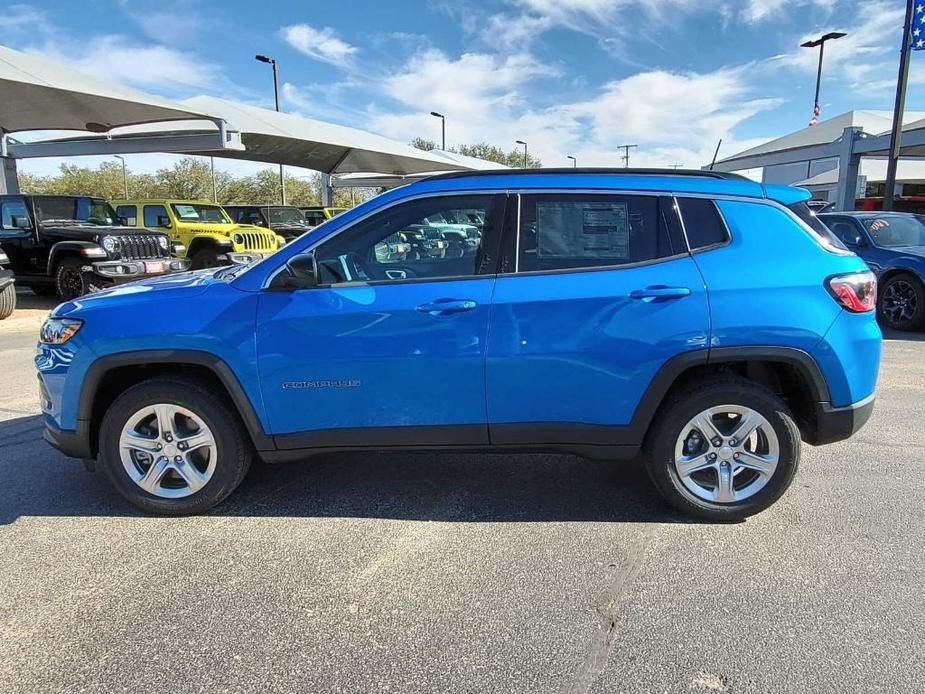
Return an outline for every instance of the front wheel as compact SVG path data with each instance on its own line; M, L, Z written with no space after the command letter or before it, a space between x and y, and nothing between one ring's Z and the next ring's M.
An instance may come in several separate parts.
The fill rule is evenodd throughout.
M191 258L191 269L196 270L215 267L222 265L218 252L211 249L204 249L196 252Z
M878 300L878 316L883 324L895 330L907 331L919 329L925 321L925 288L920 280L912 274L902 273L891 277L884 283L880 289Z
M87 274L82 269L84 263L76 258L66 258L58 264L55 275L57 294L64 299L74 299L90 292L91 286Z
M797 470L800 451L799 431L785 403L771 391L751 381L730 377L721 378L678 392L664 407L653 424L647 443L647 469L656 487L669 502L684 513L711 521L740 520L770 507L788 488Z
M100 432L100 460L107 475L119 492L135 505L144 510L169 515L182 515L202 513L224 500L242 482L254 454L238 416L212 388L203 383L190 384L165 378L147 381L130 388L114 401L104 417Z
M10 316L14 312L16 305L16 288L14 283L10 283L0 291L0 321Z

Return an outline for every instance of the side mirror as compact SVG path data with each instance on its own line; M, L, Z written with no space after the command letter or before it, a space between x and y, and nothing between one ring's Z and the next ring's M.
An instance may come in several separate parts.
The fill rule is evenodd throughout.
M157 226L165 228L171 228L171 223L169 217L164 215L159 215L157 218Z
M28 216L21 216L13 215L11 219L12 227L19 229L28 229L32 227L32 225Z
M289 275L286 279L285 286L296 289L312 288L318 285L319 272L318 264L314 254L310 252L296 255L289 259L286 264Z

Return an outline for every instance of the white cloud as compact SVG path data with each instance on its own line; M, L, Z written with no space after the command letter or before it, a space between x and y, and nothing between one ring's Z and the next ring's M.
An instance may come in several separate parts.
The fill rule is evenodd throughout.
M815 5L819 7L833 9L838 0L748 0L741 12L742 19L749 23L756 23L771 18L778 17L786 11L802 5Z
M328 27L317 29L304 23L284 27L281 31L283 38L294 48L305 55L319 61L342 67L349 66L358 49L354 46L344 41L337 36L334 30Z

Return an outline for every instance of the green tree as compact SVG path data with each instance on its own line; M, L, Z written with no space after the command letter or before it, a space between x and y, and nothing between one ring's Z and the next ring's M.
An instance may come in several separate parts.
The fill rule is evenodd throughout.
M472 144L464 144L448 148L448 151L501 164L515 168L541 168L542 161L528 152L526 166L524 167L524 153L520 147L507 152L496 146L483 142ZM435 142L418 137L411 141L409 145L427 152L436 148Z
M431 151L436 149L438 147L434 141L419 137L415 137L410 143L411 146L425 151Z

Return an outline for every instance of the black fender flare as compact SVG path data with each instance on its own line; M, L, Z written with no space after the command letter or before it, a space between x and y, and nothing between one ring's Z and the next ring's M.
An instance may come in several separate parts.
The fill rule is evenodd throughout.
M72 256L82 258L87 258L81 254L84 249L90 249L95 248L103 250L101 246L95 242L74 240L66 240L54 244L50 250L47 265L47 274L54 277L56 266L61 258L67 256ZM99 260L104 258L96 258ZM89 263L91 259L87 259Z

